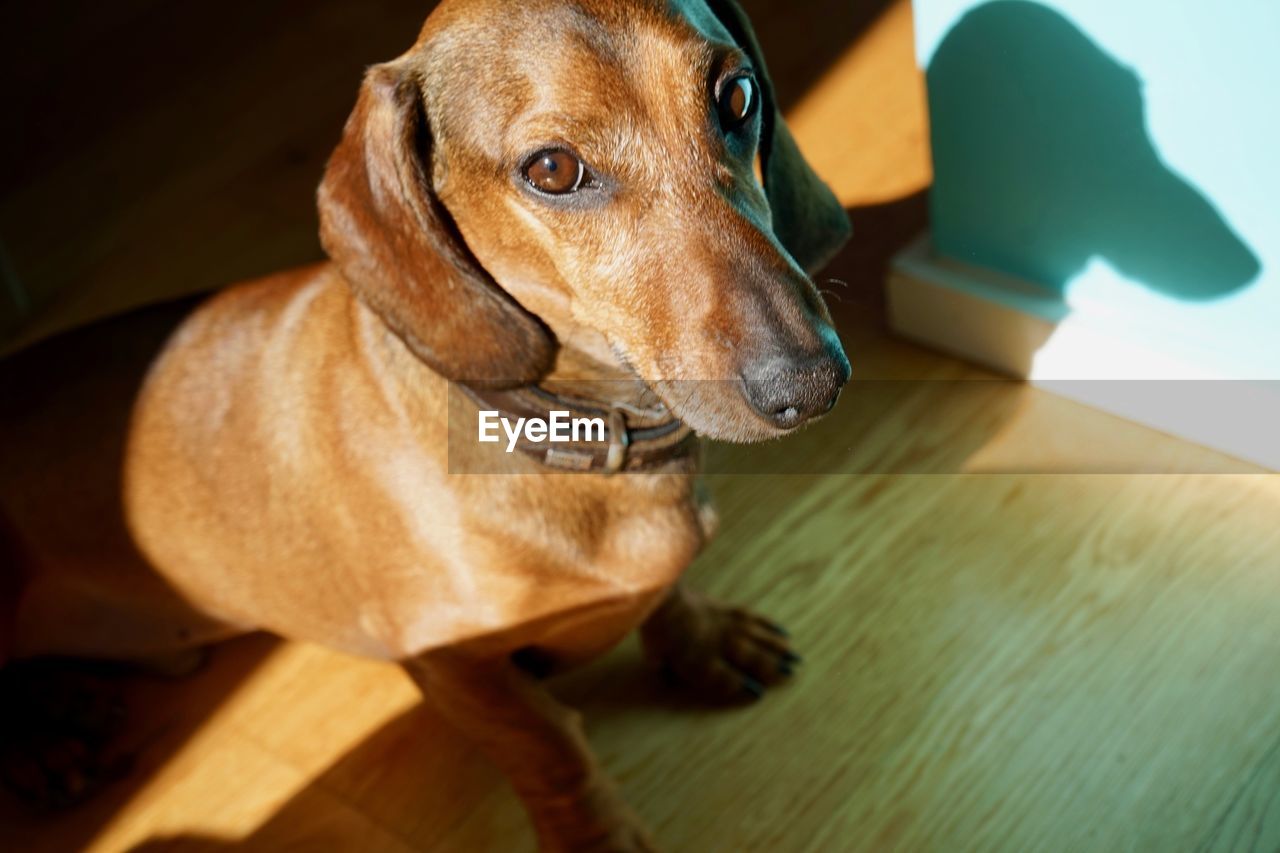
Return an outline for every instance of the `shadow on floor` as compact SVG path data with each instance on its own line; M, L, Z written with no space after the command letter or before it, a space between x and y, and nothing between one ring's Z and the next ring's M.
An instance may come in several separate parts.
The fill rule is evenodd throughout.
M273 851L287 849L456 849L462 838L471 850L533 850L533 837L521 808L504 779L482 756L427 707L418 706L387 721L314 778L247 836L233 839L193 834L153 837L131 848L131 853L197 853L227 850ZM594 664L553 680L553 691L562 702L583 712L592 728L615 725L619 718L637 716L657 724L667 715L735 713L734 709L706 707L671 689L639 659L638 650L630 646ZM404 836L406 814L415 814L411 837ZM397 827L383 836L379 827Z
M38 813L13 798L9 791L0 787L0 823L7 850L52 851L84 850L123 807L141 794L151 780L236 690L273 653L278 641L264 635L255 635L230 642L214 650L207 665L197 675L175 681L133 673L115 677L123 694L128 715L121 742L125 751L136 751L136 761L130 773L69 811Z

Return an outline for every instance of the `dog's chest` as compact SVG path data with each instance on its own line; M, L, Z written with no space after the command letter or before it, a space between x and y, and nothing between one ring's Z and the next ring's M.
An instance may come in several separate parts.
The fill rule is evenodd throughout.
M484 478L488 502L466 499L458 503L468 510L454 519L452 542L436 553L431 570L402 595L382 596L364 616L366 631L387 638L401 655L478 637L508 637L517 645L540 643L553 633L556 647L571 653L609 645L631 629L681 575L704 543L698 511L687 490L654 488L639 482L597 486L574 476L543 484L514 476L501 487L497 478Z

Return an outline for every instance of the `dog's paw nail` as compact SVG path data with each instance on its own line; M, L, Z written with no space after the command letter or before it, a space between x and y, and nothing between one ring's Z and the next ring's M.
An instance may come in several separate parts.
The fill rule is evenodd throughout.
M802 656L792 651L788 650L782 653L782 658L785 663L789 665L795 665L803 662Z
M770 631L782 638L790 638L790 633L785 628L773 622L766 620L761 620L761 624Z
M762 697L764 692L764 687L760 682L750 677L743 677L742 686L744 693L753 699L758 699Z
M789 677L794 673L793 663L785 658L784 657L778 665L778 670L781 675Z

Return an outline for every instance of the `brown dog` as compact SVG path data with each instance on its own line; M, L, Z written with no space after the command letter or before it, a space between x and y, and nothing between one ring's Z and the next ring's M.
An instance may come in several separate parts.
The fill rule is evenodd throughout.
M7 364L0 435L0 582L14 586L0 611L0 660L53 654L152 661L255 628L403 664L432 704L503 768L527 806L545 849L648 849L642 830L593 763L574 714L554 702L529 670L590 659L640 625L647 650L689 684L720 697L750 696L787 675L794 659L775 626L742 610L717 605L676 584L709 532L694 493L690 455L667 451L619 476L572 473L450 429L449 407L477 407L467 391L623 379L632 390L597 403L615 413L631 411L652 393L699 435L740 442L774 437L829 409L850 369L806 269L821 265L848 235L844 211L804 162L776 111L765 67L746 19L731 0L537 0L445 0L403 57L371 69L319 191L323 242L333 262L233 287L197 306L151 309L37 346ZM450 474L474 460L497 466L508 476ZM611 423L611 441L627 452L624 417Z

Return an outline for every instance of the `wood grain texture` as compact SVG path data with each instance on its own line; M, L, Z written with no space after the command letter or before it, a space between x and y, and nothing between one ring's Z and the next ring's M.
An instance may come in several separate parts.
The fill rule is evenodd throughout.
M1280 481L1206 451L1028 388L1004 384L962 405L939 408L911 394L888 404L869 434L842 406L823 424L781 444L800 465L837 466L856 454L897 453L920 475L716 476L723 532L692 570L692 580L719 596L752 604L790 627L806 660L795 682L743 710L711 711L689 707L641 667L635 642L557 684L557 694L584 711L591 742L668 851L992 850L1275 850L1280 839ZM132 736L142 747L135 773L75 813L47 819L0 798L0 839L12 850L173 850L521 851L532 847L521 810L499 775L417 703L413 688L397 668L253 636L219 648L204 672L178 683L131 679ZM891 252L923 224L922 191L928 180L921 84L912 59L909 7L898 1L882 14L862 12L842 38L849 51L817 50L823 69L787 58L801 145L830 171L858 227L854 245L832 266L850 284L835 307L857 377L948 380L984 377L984 373L891 339L882 331L876 278ZM296 83L300 170L277 174L284 149L248 133L260 115L249 96L282 48L266 36L221 62L201 53L191 84L228 101L244 98L245 122L213 160L189 159L166 186L150 189L114 239L121 270L145 264L137 280L99 264L90 290L67 296L48 323L176 286L160 273L187 268L168 239L191 224L165 224L167 204L205 194L203 276L288 255L253 212L273 209L301 245L311 215L306 187L331 143L335 104L349 105L355 77L318 64L316 80ZM280 38L302 45L316 29L367 47L382 27L341 2L299 16ZM990 470L1057 471L1097 458L1127 459L1138 452L1190 468L1240 470L1232 475L991 474ZM179 109L168 91L135 98L134 116L64 156L82 165ZM23 190L31 206L78 173L65 162ZM806 50L803 39L760 27L769 55ZM90 263L35 245L49 271ZM757 3L760 15L787 15L785 5ZM280 187L279 194L249 191L258 180ZM410 4L383 4L404 18ZM854 428L865 441L840 442Z

